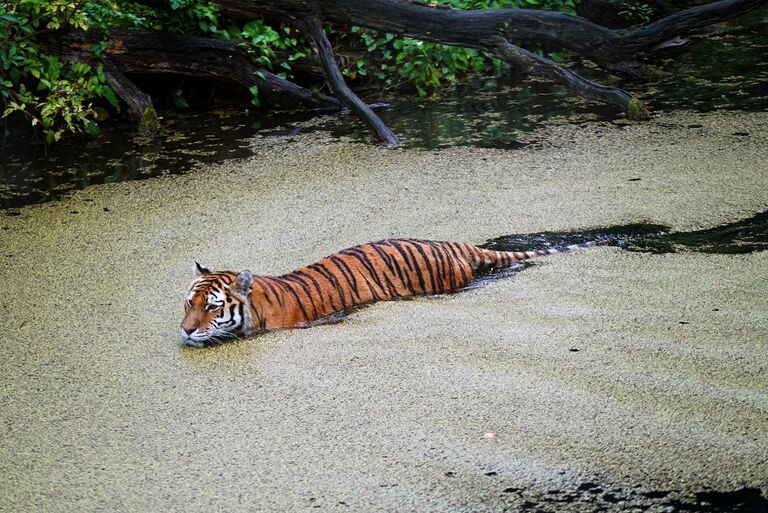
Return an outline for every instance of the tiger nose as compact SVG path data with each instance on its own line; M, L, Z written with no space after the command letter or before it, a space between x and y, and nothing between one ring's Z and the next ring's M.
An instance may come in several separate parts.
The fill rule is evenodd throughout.
M181 325L182 330L188 335L189 335L197 329L193 327L194 328L187 329L182 326Z

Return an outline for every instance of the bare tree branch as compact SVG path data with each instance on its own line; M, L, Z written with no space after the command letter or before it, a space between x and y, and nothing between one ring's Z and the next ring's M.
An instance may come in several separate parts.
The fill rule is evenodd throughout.
M510 44L506 39L497 36L489 42L486 49L494 52L517 69L534 74L541 75L564 85L582 96L606 103L615 105L622 109L627 117L634 120L643 120L648 118L647 108L640 101L621 89L604 86L588 80L568 69L552 61L536 55L526 50Z
M357 97L346 84L336 62L331 46L317 17L310 15L303 19L303 24L310 37L314 49L317 53L322 65L331 90L336 94L342 103L363 120L380 141L386 145L391 146L399 144L399 140L394 134L373 111L370 107Z

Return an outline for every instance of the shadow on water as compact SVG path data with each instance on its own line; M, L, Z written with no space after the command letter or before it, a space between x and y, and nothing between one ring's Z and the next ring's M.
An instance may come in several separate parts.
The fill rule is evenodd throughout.
M697 492L693 503L680 500L670 501L670 506L675 507L676 511L687 512L712 513L768 513L768 499L756 488L743 488L738 490L726 492L712 491Z
M547 232L528 234L503 236L486 242L482 247L497 250L520 251L563 247L594 241L601 245L617 246L629 251L646 252L659 254L686 251L727 254L740 254L768 250L768 212L763 212L746 219L709 229L695 231L671 233L668 227L654 224L632 224L613 226L577 232Z

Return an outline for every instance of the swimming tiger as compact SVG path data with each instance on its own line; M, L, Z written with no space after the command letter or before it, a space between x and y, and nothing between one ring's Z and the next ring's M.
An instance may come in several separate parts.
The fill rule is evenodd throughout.
M386 239L345 249L282 276L256 276L247 270L236 272L225 271L213 272L196 262L193 267L195 277L185 301L185 313L180 329L182 339L188 346L203 347L209 342L283 328L306 327L357 306L377 301L451 292L466 286L479 274L494 268L502 268L537 257L563 251L555 248L518 252L494 251L463 243L409 239ZM573 249L591 244L587 243L562 249Z

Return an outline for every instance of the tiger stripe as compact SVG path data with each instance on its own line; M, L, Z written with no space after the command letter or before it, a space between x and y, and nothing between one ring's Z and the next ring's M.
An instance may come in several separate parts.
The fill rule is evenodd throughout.
M596 245L589 243L558 249L551 248L532 251L494 251L462 243L412 239L386 239L341 250L309 265L280 276L254 276L249 272L212 272L196 263L194 268L197 275L187 296L185 316L181 326L182 337L187 344L203 346L210 341L262 331L309 325L354 307L380 300L389 300L418 295L452 292L466 286L479 274L493 268L505 267L537 257Z

